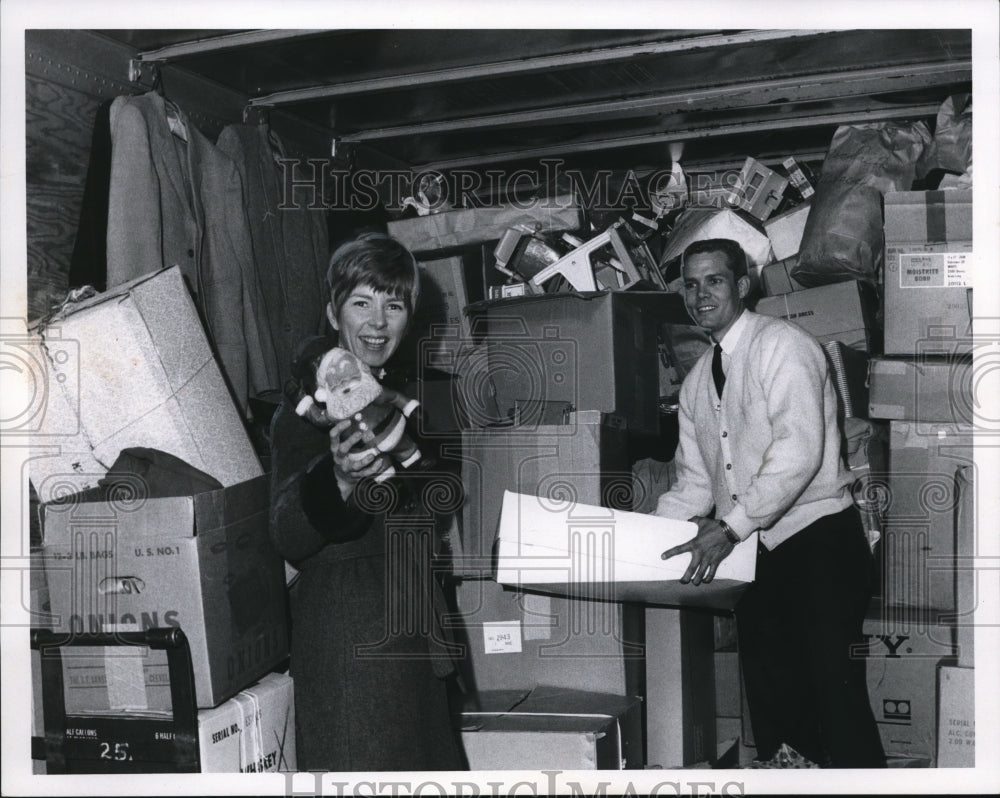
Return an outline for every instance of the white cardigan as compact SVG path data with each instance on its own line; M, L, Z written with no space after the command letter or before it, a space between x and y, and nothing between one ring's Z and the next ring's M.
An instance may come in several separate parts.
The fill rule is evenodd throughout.
M721 403L717 398L711 372L712 349L706 351L685 379L680 393L679 440L675 460L678 481L659 498L656 514L677 519L708 515L715 506L717 518L724 519L743 540L759 528L762 542L769 550L817 519L844 509L852 502L849 486L854 479L841 461L841 435L837 422L837 399L823 350L812 336L790 322L744 311L722 341L727 380Z

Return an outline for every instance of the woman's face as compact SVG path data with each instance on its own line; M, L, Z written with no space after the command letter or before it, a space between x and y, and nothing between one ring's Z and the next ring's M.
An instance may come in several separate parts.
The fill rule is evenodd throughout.
M410 318L410 314L403 300L375 290L369 286L359 285L348 295L338 315L334 311L333 304L328 305L327 311L331 324L339 334L339 345L349 350L371 369L380 368L397 349L407 329Z

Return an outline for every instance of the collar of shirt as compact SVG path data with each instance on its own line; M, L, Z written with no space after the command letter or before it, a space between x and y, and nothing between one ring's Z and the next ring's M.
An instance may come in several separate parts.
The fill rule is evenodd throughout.
M719 343L724 354L730 355L736 348L748 322L748 315L745 309L743 309L723 338Z

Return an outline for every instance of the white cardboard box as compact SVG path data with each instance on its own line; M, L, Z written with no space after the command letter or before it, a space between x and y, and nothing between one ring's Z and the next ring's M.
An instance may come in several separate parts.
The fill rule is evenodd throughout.
M62 311L38 331L36 358L46 372L45 408L40 410L41 425L32 442L30 477L42 502L95 486L123 449L138 446L163 450L210 474L227 487L263 474L237 407L227 387L179 268L173 267L121 285Z
M479 707L467 707L462 714L462 738L470 769L474 771L501 770L612 770L641 768L643 764L641 701L638 697L613 695L540 685L529 693L514 691L487 691L474 696Z
M771 244L775 260L783 260L798 253L805 225L811 207L810 203L803 203L777 216L772 217L764 222L764 226Z
M293 679L287 674L269 673L218 707L199 711L198 718L201 773L242 773L293 772L297 770Z
M659 558L663 551L691 539L697 532L696 524L651 515L614 510L609 508L505 491L497 542L497 582L565 595L583 596L611 601L629 601L670 606L695 606L730 609L755 575L757 534L740 543L720 565L713 581L706 585L683 584L679 581L691 560L687 553L664 561Z
M938 767L975 767L975 703L974 698L975 672L972 668L946 667L939 668L938 735Z

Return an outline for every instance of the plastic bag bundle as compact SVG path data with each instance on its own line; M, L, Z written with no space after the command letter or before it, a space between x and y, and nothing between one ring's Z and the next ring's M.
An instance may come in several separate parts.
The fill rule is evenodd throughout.
M909 190L914 180L918 161L931 141L930 132L924 123L882 122L839 127L833 136L803 233L798 262L790 275L804 286L811 287L849 280L864 280L875 283L881 266L884 241L882 227L882 195L891 191Z

